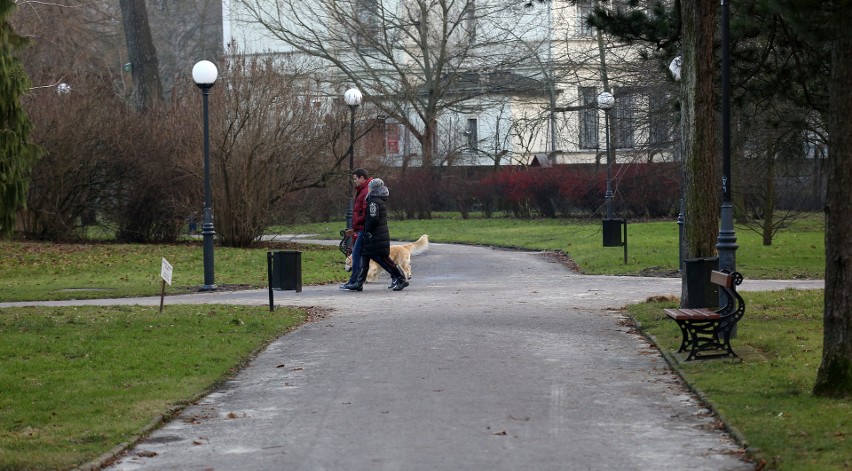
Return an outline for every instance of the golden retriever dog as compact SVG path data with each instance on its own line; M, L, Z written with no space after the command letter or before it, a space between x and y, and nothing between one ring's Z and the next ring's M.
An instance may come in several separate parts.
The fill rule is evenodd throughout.
M396 263L407 279L411 279L412 275L412 271L410 262L411 256L425 252L429 247L429 242L428 235L424 234L415 242L402 245L390 245L390 258ZM375 261L370 260L369 268L366 280L368 282L375 282L384 271ZM352 267L352 259L350 254L346 259L345 266L346 272L351 271Z

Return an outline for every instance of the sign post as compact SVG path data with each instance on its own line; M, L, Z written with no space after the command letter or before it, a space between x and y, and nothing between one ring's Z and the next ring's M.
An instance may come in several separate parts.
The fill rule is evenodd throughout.
M160 302L160 312L163 311L165 288L167 282L171 287L172 281L172 276L173 268L171 264L164 258L162 258L162 261L160 277L162 278L161 301Z

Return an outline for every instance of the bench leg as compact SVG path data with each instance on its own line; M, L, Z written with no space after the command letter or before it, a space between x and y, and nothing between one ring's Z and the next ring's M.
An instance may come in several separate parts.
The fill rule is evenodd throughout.
M680 347L678 353L684 352L687 350L687 346L690 345L689 334L688 326L686 321L678 320L677 323L681 331L682 335L682 342Z
M730 326L720 328L718 322L693 322L685 321L684 324L688 335L689 351L686 361L691 361L697 359L707 359L725 357L738 357L733 351L730 345ZM685 351L683 345L681 351Z
M725 356L735 357L733 358L740 358L736 355L731 346L730 341L731 332L735 324L732 324L716 332L717 340L725 351L728 353Z

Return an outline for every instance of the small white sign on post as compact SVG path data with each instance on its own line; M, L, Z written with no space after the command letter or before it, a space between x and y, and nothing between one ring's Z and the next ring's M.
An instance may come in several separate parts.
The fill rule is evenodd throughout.
M166 282L170 285L172 284L172 274L173 268L171 264L164 258L162 258L162 262L161 271L160 275L162 279L161 299L160 304L160 312L163 312L164 299Z
M171 264L164 258L162 258L162 262L161 273L160 275L163 280L170 285L172 285L172 274L173 268Z

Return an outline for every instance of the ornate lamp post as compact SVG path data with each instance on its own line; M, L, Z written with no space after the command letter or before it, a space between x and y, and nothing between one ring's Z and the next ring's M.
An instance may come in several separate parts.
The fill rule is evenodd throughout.
M205 291L215 290L214 277L214 254L213 239L215 234L212 214L209 164L209 124L208 99L210 88L214 85L218 75L217 67L211 61L203 60L195 64L192 71L193 79L202 92L203 102L203 147L204 169L204 202L202 231L203 241L204 284L201 289Z
M604 91L598 95L597 100L598 108L603 110L605 115L606 165L607 169L606 188L605 198L606 202L606 219L610 220L613 219L612 206L611 202L613 195L611 185L612 146L610 141L609 122L609 114L615 102L614 97L610 92Z
M351 230L354 207L354 193L352 174L354 163L354 143L355 139L354 128L355 113L362 100L362 93L356 88L350 88L344 94L344 100L351 110L350 119L350 135L349 158L349 197L346 215L346 228Z
M716 246L719 256L719 269L728 271L732 273L736 270L736 251L738 247L733 220L733 207L731 197L732 184L731 175L731 142L730 109L730 75L729 4L728 0L721 0L721 81L722 147L723 172L722 181L722 200L720 216L720 230Z
M678 270L683 273L684 267L684 220L685 200L684 196L685 174L685 168L682 153L679 151L681 163L681 180L680 195L679 212L677 220L678 228L679 266ZM673 79L677 82L681 81L682 56L677 56L670 62L669 69Z

